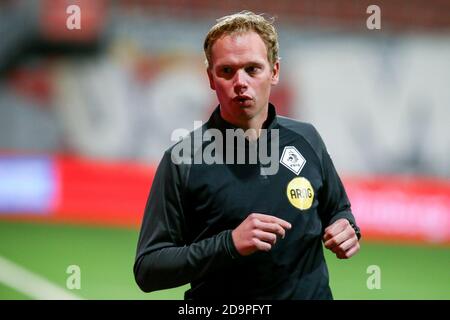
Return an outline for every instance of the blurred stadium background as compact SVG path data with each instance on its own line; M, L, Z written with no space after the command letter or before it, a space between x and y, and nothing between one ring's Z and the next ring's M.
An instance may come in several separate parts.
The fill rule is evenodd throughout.
M272 99L281 114L313 123L320 131L342 176L363 234L361 253L349 260L342 261L327 253L335 299L450 299L450 2L442 0L354 1L296 1L118 0L114 1L88 0L2 0L0 4L0 299L182 299L186 286L144 295L136 286L132 273L139 225L156 166L164 149L171 145L170 134L176 128L193 129L193 120L206 120L216 104L214 93L209 89L203 62L202 42L209 28L217 17L246 9L275 16L280 38L281 82L274 88ZM366 7L376 3L381 9L381 30L368 30ZM81 11L81 30L66 28L67 6L77 4ZM70 265L80 266L81 289L69 290L66 286ZM372 265L381 270L381 288L372 290L366 287Z

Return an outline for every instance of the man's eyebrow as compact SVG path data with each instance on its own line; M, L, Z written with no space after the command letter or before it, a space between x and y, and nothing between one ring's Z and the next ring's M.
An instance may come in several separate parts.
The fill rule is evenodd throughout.
M259 61L253 61L251 62L250 62L246 64L247 66L250 65L262 66L265 64Z
M263 66L264 64L263 62L259 61L247 61L249 62L241 63L225 63L217 64L215 68L231 67L242 66L240 67L255 66L253 65L259 66Z
M224 63L222 64L216 64L215 67L216 68L230 67L234 65L230 63Z

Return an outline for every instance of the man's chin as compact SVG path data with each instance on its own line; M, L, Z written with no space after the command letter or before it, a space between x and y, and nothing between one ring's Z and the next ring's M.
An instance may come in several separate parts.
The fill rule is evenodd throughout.
M243 101L234 101L234 105L238 108L244 110L251 109L255 107L255 104L253 100L245 100Z
M245 119L249 119L253 118L256 114L256 107L253 105L240 105L238 110L240 111L238 113L241 118Z
M228 110L230 110L229 116L240 122L240 121L244 121L249 120L253 118L259 113L256 105L253 100L251 103L233 103Z

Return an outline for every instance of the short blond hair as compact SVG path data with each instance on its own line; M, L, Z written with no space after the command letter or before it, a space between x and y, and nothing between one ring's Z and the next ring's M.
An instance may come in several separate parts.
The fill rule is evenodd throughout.
M216 40L225 35L229 35L249 32L252 31L256 32L261 38L265 44L267 49L267 58L272 68L279 59L278 52L279 48L278 37L275 27L273 26L274 18L266 19L261 15L258 15L250 11L244 11L230 15L217 19L217 23L210 29L204 41L204 50L206 58L206 64L209 69L212 65L211 59L212 51L212 47Z

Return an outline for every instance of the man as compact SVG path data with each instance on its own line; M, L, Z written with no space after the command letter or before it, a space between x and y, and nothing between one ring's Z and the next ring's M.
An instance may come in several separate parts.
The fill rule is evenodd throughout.
M191 283L191 289L184 294L186 299L248 298L253 299L332 299L327 268L321 242L341 259L349 258L359 250L359 233L343 186L319 135L312 125L277 116L273 105L269 103L270 87L278 83L280 68L277 34L271 22L248 11L221 18L210 30L204 43L210 87L216 92L220 104L200 131L215 130L222 133L240 128L246 131L244 148L228 147L236 138L224 137L225 148L220 147L218 137L214 140L218 146L215 155L223 156L231 150L234 160L240 151L248 152L253 144L258 149L265 138L281 157L275 160L282 164L274 174L266 174L260 157L253 163L240 164L224 162L210 163L190 161L200 152L195 147L182 155L174 151L183 141L166 151L156 173L146 207L139 240L134 268L136 281L142 290L148 292ZM215 143L202 141L202 147ZM262 134L276 131L277 135ZM195 136L195 131L185 141Z

